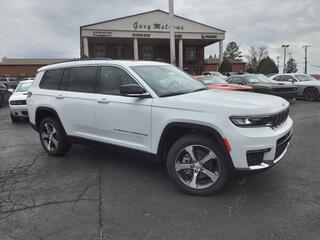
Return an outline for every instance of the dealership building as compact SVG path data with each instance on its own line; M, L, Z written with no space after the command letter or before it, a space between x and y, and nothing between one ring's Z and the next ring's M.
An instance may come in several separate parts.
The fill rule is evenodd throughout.
M149 60L166 62L170 61L169 23L168 25L169 15L167 12L160 10L156 10L91 24L80 27L80 54L81 58L103 58L120 59ZM217 71L222 60L223 46L223 42L225 38L225 31L220 29L178 16L174 16L175 41L176 49L176 64L182 69L192 74L199 74L205 71ZM0 77L15 77L19 79L35 76L38 68L51 64L73 60L52 58L48 59L30 58L13 58L3 57L0 61ZM219 45L219 55L205 59L204 48L213 44ZM234 72L241 72L245 71L246 63L239 61L230 61Z
M80 27L80 36L81 58L100 58L123 59L146 60L170 62L169 26L168 21L170 16L167 12L160 10L156 10L138 14L110 20L91 24ZM222 62L223 42L225 38L225 31L217 28L175 15L174 22L176 53L176 60L177 66L191 73L201 73L204 69L205 64L204 57L204 48L212 44L219 43L219 62Z

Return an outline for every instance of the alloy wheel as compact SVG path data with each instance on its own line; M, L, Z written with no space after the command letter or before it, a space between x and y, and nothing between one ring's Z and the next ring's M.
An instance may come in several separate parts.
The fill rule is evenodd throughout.
M207 188L215 184L219 178L221 169L221 166L216 154L212 150L205 146L201 145L190 145L181 150L178 155L175 162L175 171L181 182L193 189L202 189Z
M58 138L56 129L54 125L49 122L45 122L43 126L44 126L43 130L41 134L41 138L44 145L47 150L53 152L57 149L58 145Z

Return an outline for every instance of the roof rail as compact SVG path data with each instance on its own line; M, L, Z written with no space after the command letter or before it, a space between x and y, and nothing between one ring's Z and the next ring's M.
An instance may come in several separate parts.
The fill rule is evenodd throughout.
M110 58L74 58L76 59L72 59L65 61L60 62L58 63L73 62L82 61L97 60L113 60Z

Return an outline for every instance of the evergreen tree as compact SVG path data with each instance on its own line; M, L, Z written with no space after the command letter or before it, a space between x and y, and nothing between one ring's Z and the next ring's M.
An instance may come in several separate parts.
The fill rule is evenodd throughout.
M232 72L232 66L228 59L224 59L221 64L219 68L219 72L222 73L228 72Z
M259 73L266 74L273 73L277 73L279 72L278 68L273 60L268 56L268 57L262 59L259 63L257 67L257 72Z
M298 69L297 68L297 64L294 58L290 57L286 65L286 72L289 73L296 73Z
M228 43L226 49L223 54L224 59L226 59L238 61L242 60L242 56L243 57L240 49L236 42L232 41L233 42Z

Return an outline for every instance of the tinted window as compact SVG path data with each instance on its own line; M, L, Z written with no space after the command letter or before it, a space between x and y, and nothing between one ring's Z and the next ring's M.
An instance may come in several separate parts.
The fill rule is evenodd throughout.
M101 67L100 80L101 78L101 92L105 94L116 95L120 95L120 86L128 84L136 84L136 82L123 70L117 67L107 66L105 67Z
M281 81L281 76L276 76L278 77L273 78L273 80L280 81Z
M93 66L90 66L86 67L79 67L71 68L69 69L69 73L67 79L67 81L63 81L61 89L70 91L81 92L93 93L96 92L96 79L97 67ZM66 79L66 75L65 74L64 79Z
M293 79L293 77L289 75L282 75L280 79L282 79L279 81L290 81L288 80Z
M44 74L40 83L40 88L57 90L59 87L60 81L63 73L63 69L56 69L52 70L47 70Z
M240 77L234 77L230 78L229 82L231 83L238 84L245 83L245 81Z

